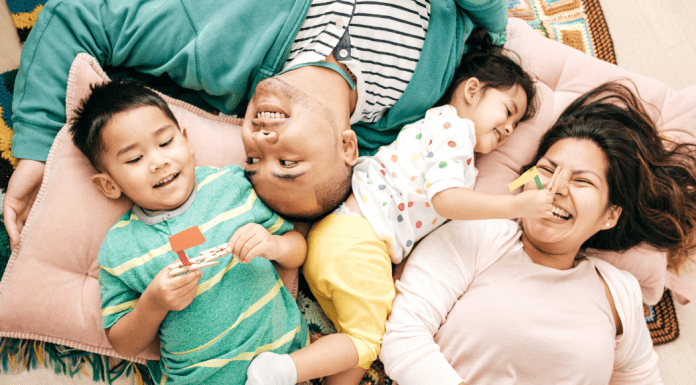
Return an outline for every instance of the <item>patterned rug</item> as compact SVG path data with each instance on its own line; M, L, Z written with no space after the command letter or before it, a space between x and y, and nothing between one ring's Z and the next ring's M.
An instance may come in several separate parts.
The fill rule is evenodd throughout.
M523 19L542 35L577 49L591 56L616 64L613 44L598 0L508 0L508 15ZM143 383L148 384L152 382L146 367L127 362L116 365L106 357L53 344L20 339L0 338L0 363L4 372L19 368L33 368L50 365L56 372L71 375L83 371L83 365L90 365L94 381L110 382L121 375L135 375ZM0 73L0 159L0 191L5 192L11 174L17 162L10 154L12 131L11 114L12 92L17 70ZM666 291L661 301L655 306L645 306L645 314L654 344L658 345L677 339L679 332L674 305L670 292ZM8 0L7 3L21 41L24 42L46 0ZM298 303L307 321L314 340L333 331L333 327L323 314L304 283L298 297ZM182 89L168 80L134 74L129 72L127 76L138 78L164 93L198 106L209 111L209 108L196 94ZM363 379L362 384L392 384L391 380L384 374L383 366L377 361ZM0 226L0 277L9 258L9 241L4 226ZM313 384L321 384L320 379Z

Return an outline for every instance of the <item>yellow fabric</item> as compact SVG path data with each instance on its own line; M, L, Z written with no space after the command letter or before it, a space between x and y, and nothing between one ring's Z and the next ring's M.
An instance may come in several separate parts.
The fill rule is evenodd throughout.
M338 332L348 335L355 344L359 357L358 367L368 369L379 353L387 319L395 293L392 277L392 266L384 242L379 239L367 220L361 217L331 214L314 225L308 236L308 254L304 266L304 274L310 288L327 317L333 322Z

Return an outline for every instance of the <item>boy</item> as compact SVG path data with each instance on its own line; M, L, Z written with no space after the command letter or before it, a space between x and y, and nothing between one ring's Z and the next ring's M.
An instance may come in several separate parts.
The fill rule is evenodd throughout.
M231 165L223 168L195 167L192 147L166 103L157 94L138 83L116 80L93 87L91 95L78 108L71 130L74 142L99 172L92 177L92 182L107 198L116 199L123 194L136 204L106 234L99 255L103 326L108 339L118 353L133 357L159 340L161 359L148 365L158 383L244 384L248 362L263 350L288 353L303 347L307 341L307 329L292 296L284 287L270 261L274 260L283 267L292 268L302 264L306 254L306 245L301 235L260 201L239 167ZM170 277L171 264L179 259L169 244L169 237L197 225L207 240L202 244L185 251L191 256L229 241L227 251L233 252L220 258L218 265Z
M263 186L274 172L267 159L279 160L285 173L301 176L304 170L324 166L311 163L313 154L301 154L302 140L291 137L282 125L287 116L257 116L245 123L242 135L248 158L246 171L262 199L269 206L298 217L308 214L311 219L325 202L349 195L345 203L313 226L308 236L308 255L303 270L311 291L338 332L320 339L309 346L289 355L261 354L249 367L247 385L286 384L327 375L327 384L357 384L378 355L385 324L394 294L392 263L398 264L408 255L416 242L449 219L548 217L552 215L552 196L547 190L529 191L513 196L494 196L473 191L477 171L474 166L475 153L486 154L500 146L519 123L532 117L536 110L534 80L514 61L486 43L486 32L482 30L479 44L468 43L472 48L463 59L444 102L450 104L428 110L424 119L404 127L393 144L382 147L375 156L356 159L354 136L344 132L337 136L335 152L352 169L352 182L345 191L339 183L321 190L307 189L307 198L289 202L286 195ZM331 172L337 174L346 172L342 165ZM296 142L292 147L284 144L291 140ZM317 140L307 136L306 141Z

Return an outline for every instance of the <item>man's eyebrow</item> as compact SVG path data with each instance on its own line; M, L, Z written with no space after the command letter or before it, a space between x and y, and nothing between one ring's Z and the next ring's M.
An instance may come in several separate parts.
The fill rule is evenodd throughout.
M299 178L305 174L305 172L302 172L298 173L272 173L272 175L279 179L286 180L294 180L298 178ZM251 180L253 177L257 175L257 170L245 170L244 172L246 177Z
M299 178L305 174L305 172L301 172L299 173L273 173L274 176L280 179L285 180L294 180Z

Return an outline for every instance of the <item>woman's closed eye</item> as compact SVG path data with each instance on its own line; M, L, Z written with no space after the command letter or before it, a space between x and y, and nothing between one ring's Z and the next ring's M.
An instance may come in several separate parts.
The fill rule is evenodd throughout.
M159 145L161 147L165 147L172 143L174 138L171 138L167 140Z

